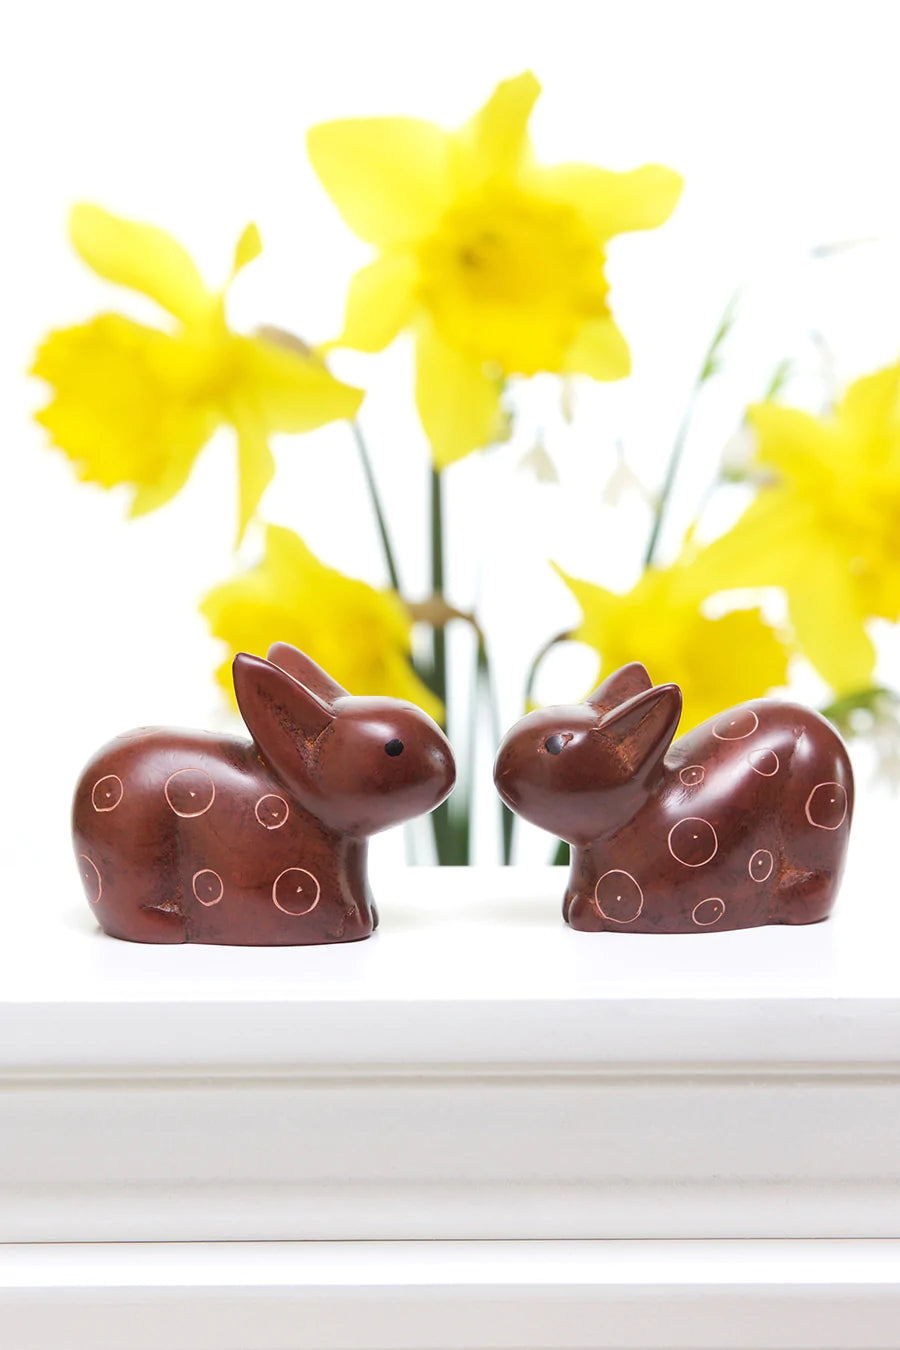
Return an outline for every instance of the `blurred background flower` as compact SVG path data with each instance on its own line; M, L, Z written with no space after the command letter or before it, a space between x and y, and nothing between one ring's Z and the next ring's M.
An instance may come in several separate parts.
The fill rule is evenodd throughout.
M270 524L265 531L265 553L256 565L210 590L199 606L214 635L226 644L227 654L217 671L217 679L235 708L230 666L237 651L265 654L275 635L307 653L347 690L409 699L441 721L444 709L411 668L411 616L395 592L376 589L323 564L292 530Z
M530 71L500 84L483 108L455 134L411 117L351 119L314 126L307 137L312 164L351 229L379 250L379 257L358 273L351 283L341 343L368 352L381 351L407 326L416 331L416 402L438 469L500 438L500 397L506 377L546 372L588 374L598 380L619 380L631 370L628 346L613 317L604 267L609 240L622 232L654 228L664 223L675 208L683 184L676 172L656 164L622 174L575 162L544 169L535 162L527 125L541 86Z
M715 571L703 557L691 565L676 564L668 568L648 567L632 590L621 595L558 571L582 609L581 622L566 636L591 647L600 659L592 684L631 661L641 660L656 683L679 683L685 700L680 730L685 732L724 708L786 685L789 653L779 635L764 620L758 608L735 609L717 617L707 617L702 605L720 589Z
M707 559L721 587L782 587L787 593L790 617L802 651L838 695L861 689L872 683L877 653L866 623L875 617L897 622L900 610L900 363L853 382L834 409L819 416L768 401L750 408L746 420L756 439L755 465L765 473L763 486L736 525L709 549Z
M86 203L71 211L70 236L79 255L100 277L150 298L176 322L162 331L111 312L84 324L50 333L39 350L31 372L52 385L53 397L36 418L49 432L54 444L71 458L81 479L107 488L123 484L132 488L131 515L140 515L164 505L183 487L198 454L220 424L230 424L238 435L239 541L275 471L268 439L273 432L307 432L331 420L355 416L363 395L332 377L319 359L257 337L243 337L228 329L225 313L226 290L208 291L187 252L159 228L119 218ZM231 280L262 251L258 232L251 224L237 242Z
M823 709L891 776L897 744L896 372L900 275L895 189L883 167L893 152L893 48L888 24L870 15L852 34L866 61L847 63L848 25L830 12L780 8L777 45L764 11L710 5L557 6L553 23L521 6L474 7L442 31L440 61L410 56L398 33L415 33L420 10L393 1L355 13L352 45L341 11L266 10L238 28L221 24L205 6L161 8L140 28L141 64L131 59L139 16L91 0L56 13L48 47L39 3L16 18L28 41L0 92L15 125L7 187L27 208L4 216L5 322L0 328L0 420L13 478L7 531L11 641L31 656L35 715L58 701L61 652L67 669L53 785L33 774L32 793L65 793L87 750L116 728L148 720L204 724L231 716L207 675L238 644L262 653L277 638L305 644L347 684L413 696L446 720L461 760L460 788L434 823L441 860L546 859L547 839L499 821L489 773L493 745L529 698L552 703L582 696L617 661L643 656L656 679L685 685L687 725L733 699L785 689ZM71 234L87 268L73 268L62 243L68 206L86 194L124 212L76 207ZM127 312L99 313L97 275L127 291ZM251 226L235 247L231 223L251 216L265 225L266 257ZM35 393L21 375L30 362L45 384L34 427ZM114 492L72 492L71 469ZM195 255L227 283L210 288L197 273ZM834 66L843 69L845 98L833 99ZM141 220L166 220L183 245ZM301 453L281 433L308 431ZM121 521L123 494L139 519ZM38 454L48 437L64 454Z

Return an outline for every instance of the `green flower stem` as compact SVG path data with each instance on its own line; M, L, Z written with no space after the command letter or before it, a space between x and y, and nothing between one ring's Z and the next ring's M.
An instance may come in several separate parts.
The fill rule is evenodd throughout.
M469 860L469 816L471 808L471 798L465 802L463 811L450 809L452 798L440 806L430 815L439 865L466 865ZM444 593L445 579L444 556L444 515L441 472L432 467L430 499L431 537L431 576L432 598L440 606L446 604ZM442 622L435 622L432 627L432 653L431 688L445 707L444 724L446 729L448 718L448 678L446 625Z
M571 639L572 635L568 630L551 637L537 652L527 672L524 693L524 701L526 709L531 702L539 668L551 650L560 643ZM502 844L504 865L509 865L512 859L516 822L517 818L506 806L502 804ZM496 740L499 744L499 717Z
M367 446L358 421L354 418L350 423L352 433L358 450L380 537L385 561L391 585L396 592L401 593L400 577L384 511Z
M665 475L656 503L650 531L643 559L643 568L648 568L654 564L661 531L682 459L695 408L698 395L703 382L701 378L693 387L669 457Z
M524 699L526 710L532 699L535 684L540 667L547 656L554 647L565 641L572 639L572 633L568 630L557 634L548 640L537 652L529 668L526 678L524 693Z
M440 602L445 601L444 590L445 581L443 531L443 506L442 483L440 471L432 467L431 474L430 515L431 521L431 590L433 598ZM445 626L437 624L433 629L433 691L446 707L447 697L447 651Z
M492 743L498 746L502 736L497 692L484 635L479 629L476 656L476 689L478 683L483 684L489 712ZM502 860L504 866L511 865L515 816L505 804L498 798L501 822Z
M568 843L562 840L558 840L552 861L552 865L568 865L570 861L570 847Z
M689 395L687 405L672 448L661 488L658 495L643 560L644 569L650 567L655 561L660 535L682 460L698 397L706 382L715 375L719 368L719 352L733 324L738 297L736 292L729 300L715 333L704 355L702 365Z

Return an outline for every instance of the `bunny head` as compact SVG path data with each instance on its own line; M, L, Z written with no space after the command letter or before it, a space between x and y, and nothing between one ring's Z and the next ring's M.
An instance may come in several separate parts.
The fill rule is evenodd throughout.
M609 676L584 704L546 707L528 714L512 727L499 747L493 776L501 798L517 814L575 846L584 846L626 822L651 793L680 718L682 701L679 687L671 684L654 687L645 668L634 662Z
M447 797L455 781L455 765L451 747L438 725L416 705L388 697L353 697L304 654L282 642L271 647L266 661L243 653L236 656L233 667L234 686L241 714L265 762L304 808L330 828L360 839L434 809Z

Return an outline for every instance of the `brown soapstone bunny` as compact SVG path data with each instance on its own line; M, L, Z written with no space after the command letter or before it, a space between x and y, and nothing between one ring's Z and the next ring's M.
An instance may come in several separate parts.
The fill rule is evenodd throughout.
M103 930L116 937L140 942L254 945L313 944L368 938L378 922L366 875L367 838L380 830L434 809L449 793L456 777L452 749L438 726L419 707L387 697L352 697L299 650L278 642L265 660L239 653L233 667L235 693L252 740L200 732L145 728L124 734L100 750L87 765L76 788L73 812L74 845L87 897Z
M572 845L571 873L562 913L573 928L589 931L680 933L727 930L770 924L807 924L829 916L844 866L853 805L853 777L846 749L833 727L817 713L795 704L764 699L743 703L700 725L673 744L681 712L681 692L675 684L654 687L644 666L634 662L609 676L583 705L549 707L528 714L511 729L499 748L493 776L501 797L517 813Z

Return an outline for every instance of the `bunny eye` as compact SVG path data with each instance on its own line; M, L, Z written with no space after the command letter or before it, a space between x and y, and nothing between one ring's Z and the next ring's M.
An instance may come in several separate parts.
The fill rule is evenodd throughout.
M559 754L564 747L572 738L572 733L556 733L546 738L542 748L547 752L553 755Z
M395 737L386 743L384 749L388 756L395 757L399 756L404 751L404 743Z

